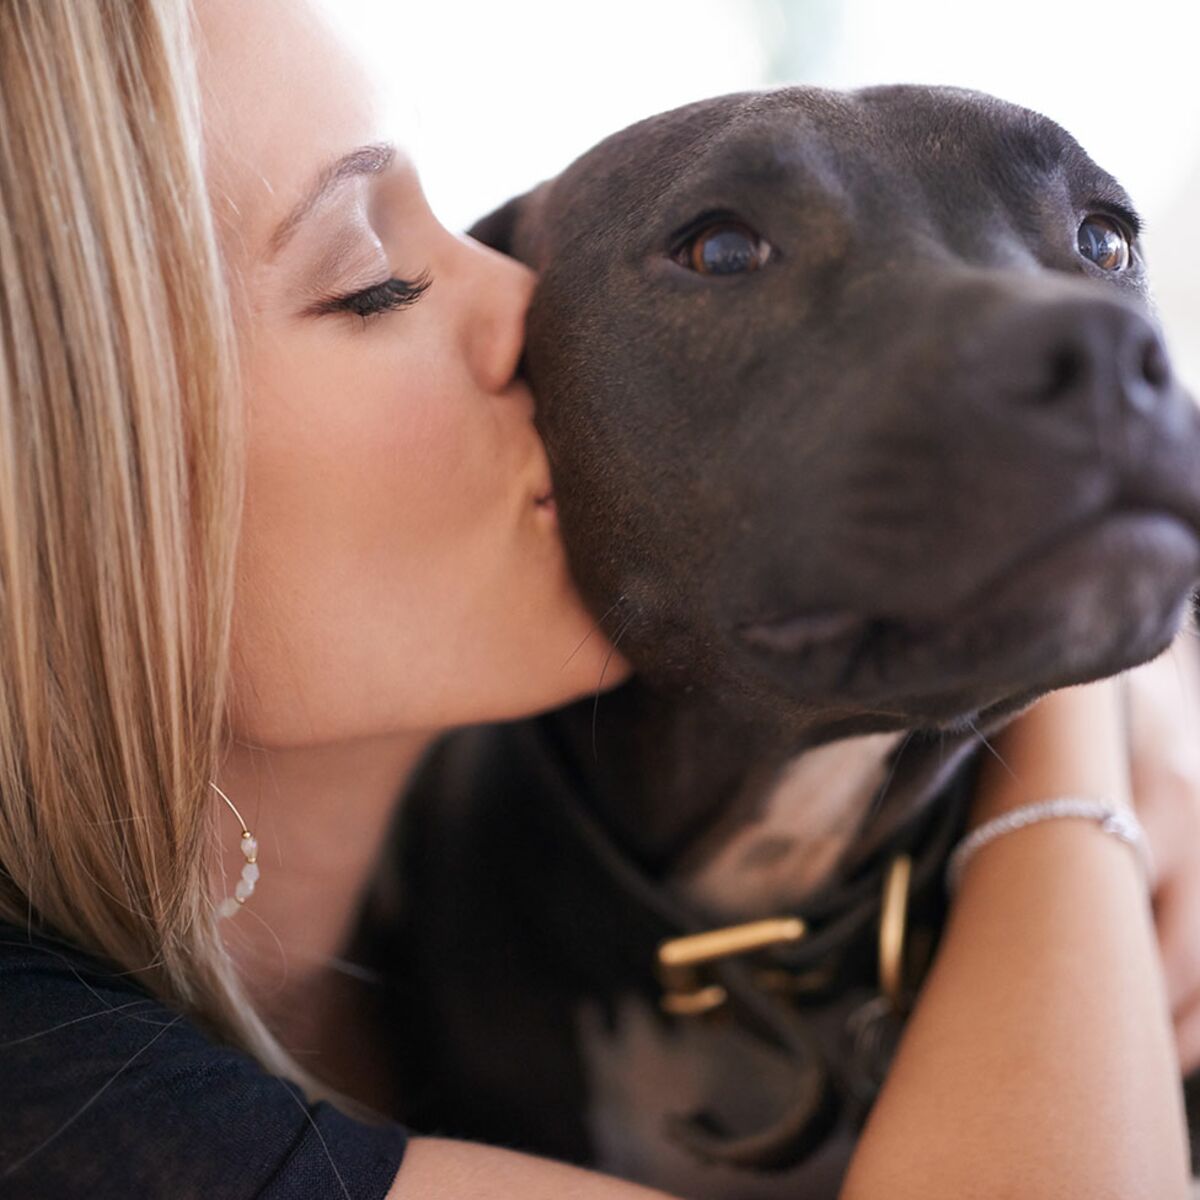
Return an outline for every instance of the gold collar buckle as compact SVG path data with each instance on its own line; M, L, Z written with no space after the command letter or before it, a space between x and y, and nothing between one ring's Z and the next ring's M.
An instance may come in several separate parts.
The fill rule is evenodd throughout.
M699 968L707 964L763 950L772 946L797 942L805 936L807 931L804 921L797 917L776 917L730 926L668 940L660 944L657 953L658 975L664 990L660 1003L663 1010L671 1015L690 1016L705 1014L722 1006L727 998L726 988L719 984L703 982Z
M721 1007L729 997L721 984L704 982L700 968L714 962L800 941L808 931L804 921L797 916L769 918L662 941L657 950L657 969L663 992L660 1005L664 1012L677 1016L704 1015ZM893 1012L903 1013L908 1006L905 986L907 909L913 863L908 854L897 855L889 865L884 883L878 937L878 964L880 989Z

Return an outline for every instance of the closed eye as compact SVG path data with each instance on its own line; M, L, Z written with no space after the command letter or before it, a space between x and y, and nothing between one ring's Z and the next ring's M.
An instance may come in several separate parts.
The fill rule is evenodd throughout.
M432 284L432 277L425 271L412 280L393 277L376 284L346 294L328 297L317 301L304 310L305 316L321 316L338 313L346 313L360 317L365 321L372 317L411 306L421 298Z

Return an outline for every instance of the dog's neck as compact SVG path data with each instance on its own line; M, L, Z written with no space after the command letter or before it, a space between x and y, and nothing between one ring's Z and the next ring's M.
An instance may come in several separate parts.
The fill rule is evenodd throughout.
M728 809L750 779L761 774L761 764L777 756L773 738L756 725L740 720L706 699L680 698L657 691L635 678L614 691L555 713L552 718L587 786L586 791L596 815L625 852L653 876L667 873L682 853Z
M707 700L663 694L636 679L602 698L594 714L591 701L564 711L560 723L578 767L586 774L595 811L617 843L651 875L671 882L700 908L723 920L749 919L793 906L830 876L885 792L890 800L927 795L945 779L970 737L949 734L905 747L903 769L893 772L905 731L880 732L830 721L787 732L733 715Z

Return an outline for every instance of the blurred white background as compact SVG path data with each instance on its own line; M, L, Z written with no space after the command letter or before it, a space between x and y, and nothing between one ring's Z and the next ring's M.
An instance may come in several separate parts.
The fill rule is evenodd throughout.
M1200 389L1200 241L1193 234L1192 214L1200 208L1200 88L1195 64L1200 8L1193 0L1092 1L1009 0L1002 6L952 0L535 0L328 0L327 6L349 37L373 61L388 86L397 134L415 156L431 202L445 224L460 230L504 200L559 170L599 138L641 117L706 95L782 83L846 87L893 82L954 84L980 89L1043 112L1070 130L1099 163L1122 181L1147 221L1146 247L1155 291L1178 364L1191 385Z

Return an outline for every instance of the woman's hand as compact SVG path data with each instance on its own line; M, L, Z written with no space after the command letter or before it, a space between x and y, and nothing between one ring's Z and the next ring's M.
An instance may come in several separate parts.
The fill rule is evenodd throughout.
M1130 767L1134 804L1151 844L1156 870L1153 895L1156 930L1182 1071L1185 1075L1200 1067L1200 640L1190 619L1170 648L1157 658L1123 675L1129 703Z
M1049 1200L1064 1196L1187 1196L1188 1146L1179 1067L1153 921L1141 865L1133 851L1086 820L1046 820L993 840L969 862L952 902L943 937L848 1173L842 1200L881 1196L916 1200L971 1195ZM1119 677L1050 693L1001 731L981 764L972 819L976 823L1031 802L1063 794L1103 797L1117 804L1132 804L1131 772Z

